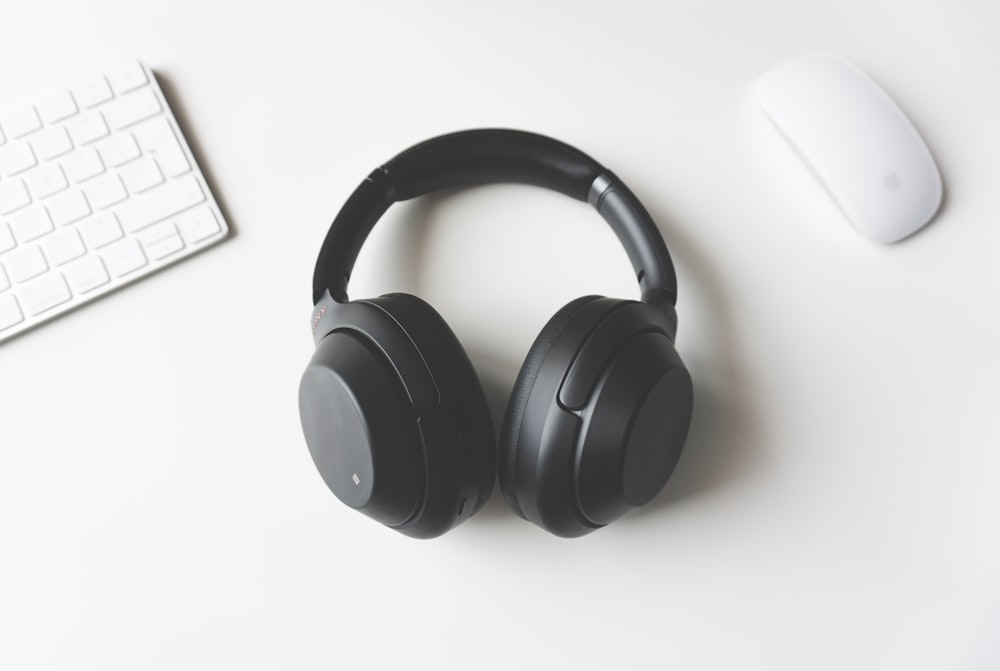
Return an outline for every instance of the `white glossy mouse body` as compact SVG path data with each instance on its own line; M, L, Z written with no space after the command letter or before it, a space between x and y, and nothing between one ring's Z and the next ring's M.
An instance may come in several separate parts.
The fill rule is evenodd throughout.
M910 121L890 97L872 80L855 66L837 56L818 54L798 57L781 63L765 73L757 82L756 91L759 104L809 164L857 230L876 242L891 243L912 234L931 220L940 206L943 191L940 173L928 148Z

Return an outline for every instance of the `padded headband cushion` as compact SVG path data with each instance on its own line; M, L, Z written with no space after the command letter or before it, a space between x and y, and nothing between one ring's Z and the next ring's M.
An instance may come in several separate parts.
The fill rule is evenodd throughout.
M602 166L582 152L560 141L538 134L501 129L476 129L432 138L405 150L374 171L353 192L331 225L318 257L313 278L313 303L317 302L327 288L336 300L346 300L346 285L356 258L370 230L392 203L417 197L439 189L507 182L524 183L554 190L581 201L586 201L591 184L603 170Z
M592 205L610 225L626 250L643 293L643 300L655 301L666 300L672 305L676 300L676 279L668 251L650 215L630 190L608 170L580 150L557 140L537 134L503 129L478 129L436 137L407 149L372 172L353 192L332 223L318 256L313 278L313 303L318 303L327 291L336 302L348 301L347 287L357 257L372 228L393 203L417 197L439 189L505 182L523 183L553 190Z
M499 129L479 129L430 139L400 153L380 168L391 178L397 201L410 199L439 189L505 182L519 182L553 190L582 201L587 200L589 188L604 168L589 156L565 143L537 134Z

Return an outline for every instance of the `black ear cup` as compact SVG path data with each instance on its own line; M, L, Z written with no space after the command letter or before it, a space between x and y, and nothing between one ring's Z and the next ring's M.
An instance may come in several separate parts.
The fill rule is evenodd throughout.
M505 498L520 515L555 534L569 537L582 535L607 524L632 509L649 502L661 490L677 462L688 430L693 404L693 390L689 374L674 349L670 336L674 328L666 310L634 301L589 297L571 302L551 319L536 341L515 385L501 437L500 481Z
M585 296L573 300L558 310L544 326L533 343L516 378L510 394L501 430L499 445L499 479L502 492L508 504L519 516L526 517L521 509L514 486L514 474L517 451L516 447L519 440L523 417L531 394L540 371L553 345L569 323L585 306L601 297L599 296Z
M421 299L405 294L394 294L373 299L331 305L329 333L321 340L301 382L299 394L300 415L309 450L328 487L345 503L405 534L423 538L438 536L481 509L492 489L496 467L496 443L490 415L478 378L457 338L438 313Z

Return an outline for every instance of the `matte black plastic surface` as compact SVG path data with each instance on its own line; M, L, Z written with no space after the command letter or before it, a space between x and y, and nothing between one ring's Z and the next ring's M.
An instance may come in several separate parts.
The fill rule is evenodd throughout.
M402 293L342 305L335 303L321 311L318 348L300 384L300 412L307 443L324 480L341 500L406 535L422 538L438 536L481 509L495 482L496 444L491 419L481 387L466 354L442 318L424 301Z
M299 407L304 435L312 457L325 482L341 501L390 526L404 524L417 512L424 498L425 470L420 442L415 430L415 414L392 370L378 351L357 332L343 331L331 334L321 342L303 376L299 387Z
M372 345L382 351L386 363L394 369L402 384L411 404L418 413L434 407L439 401L439 393L424 357L403 325L376 300L361 300L343 304L331 302L315 335L318 345L327 335L335 330L348 330L366 335Z
M406 294L392 294L369 300L390 313L404 328L430 370L441 400L432 410L421 413L418 423L427 465L427 493L423 508L414 521L397 530L412 536L429 537L438 535L470 517L482 507L488 499L496 478L496 439L491 416L480 382L468 357L457 338L442 317L429 304L414 296Z
M498 129L479 129L444 135L421 143L403 152L370 174L354 191L331 225L318 256L313 279L313 303L318 303L326 290L338 302L348 301L347 287L357 255L375 223L394 202L419 196L439 189L502 182L524 183L558 191L578 200L590 201L615 232L629 256L645 301L673 305L676 300L676 279L672 262L661 235L646 210L624 183L586 154L566 144L545 136L521 131ZM590 192L595 185L601 186L600 193Z
M439 189L504 182L524 183L553 190L582 201L586 200L591 184L604 169L589 156L565 143L538 134L500 129L481 129L436 137L407 149L385 164L382 169L392 177L397 200L404 200L426 194Z
M632 264L641 288L643 301L671 307L676 303L677 281L672 261L662 237L647 210L624 183L609 171L603 174L608 183L599 195L593 192L588 199L601 216L607 221L623 246ZM670 337L677 331L675 323ZM601 186L600 180L594 186Z
M338 302L347 302L346 288L358 254L375 224L394 202L394 192L387 176L382 171L375 171L356 188L336 216L327 233L317 258L313 279L313 304L318 303L327 289Z
M681 453L692 413L693 391L690 378L672 345L668 315L647 304L602 298L585 304L563 326L544 350L544 358L533 378L519 376L515 392L528 397L521 412L509 407L501 442L501 487L507 501L524 517L556 535L571 537L585 534L648 502L661 490Z
M573 464L577 486L577 506L587 521L595 525L606 525L636 507L646 504L662 489L679 458L689 425L692 408L691 380L663 332L645 331L628 340L612 357L604 373L593 387L590 401L582 413L589 417L586 432L578 440Z
M598 296L585 296L573 300L556 312L542 329L531 346L510 393L499 442L499 476L500 484L507 502L518 515L525 517L514 489L516 462L518 455L517 445L519 440L524 413L543 366L547 361L552 347L569 323L587 306L596 302L588 311L587 324L596 325L606 312L612 310L616 301ZM562 380L550 377L543 381L542 385L557 385ZM581 325L578 329L578 334L585 338L586 327Z

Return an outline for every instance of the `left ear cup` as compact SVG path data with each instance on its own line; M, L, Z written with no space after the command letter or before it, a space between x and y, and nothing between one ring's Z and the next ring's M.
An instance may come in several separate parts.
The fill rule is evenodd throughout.
M496 478L497 444L491 414L480 381L468 356L457 337L439 313L430 305L416 296L396 292L369 301L387 311L404 329L421 354L434 381L439 397L437 405L418 418L418 426L423 435L428 463L428 497L425 513L430 520L440 519L435 526L442 526L451 515L455 515L448 528L470 517L481 509L491 494Z
M440 535L480 509L490 494L495 477L496 448L490 413L472 365L451 329L430 305L407 294L392 295L330 306L329 333L320 342L300 385L300 413L308 447L326 483L342 501L406 535L424 538Z
M525 518L555 534L569 537L582 535L607 524L632 509L648 502L661 490L676 463L687 434L693 403L692 382L670 339L673 328L669 314L661 308L633 301L597 298L577 307L554 335L547 325L528 358L536 356L535 347L542 349L540 362L533 364L534 373L519 376L501 439L501 486L508 501ZM522 399L523 407L514 407L514 398Z

